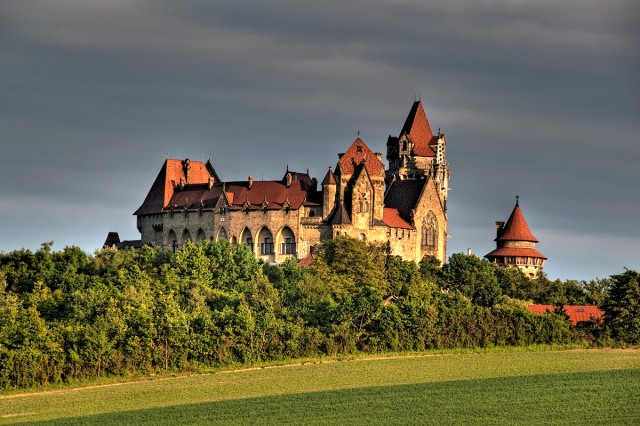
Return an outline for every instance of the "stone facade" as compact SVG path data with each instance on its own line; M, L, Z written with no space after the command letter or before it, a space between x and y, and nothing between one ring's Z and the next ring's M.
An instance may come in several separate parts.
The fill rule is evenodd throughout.
M390 166L386 171L380 153L375 153L358 137L340 157L334 170L330 167L320 186L308 173L298 173L287 170L281 180L256 181L250 176L246 181L221 182L211 162L167 159L141 207L135 213L143 244L168 247L179 247L188 241L217 240L223 239L234 243L250 245L257 257L268 262L279 263L290 257L300 259L309 255L313 244L339 236L347 236L372 242L388 242L392 253L409 260L419 261L425 256L432 256L444 263L446 258L447 224L446 203L449 173L446 157L446 142L443 134L433 135L420 101L414 103L399 137L388 137L387 156Z

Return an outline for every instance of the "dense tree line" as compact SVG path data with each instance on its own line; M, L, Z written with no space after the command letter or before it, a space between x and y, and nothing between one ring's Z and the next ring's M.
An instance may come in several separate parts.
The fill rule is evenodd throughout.
M635 343L640 341L638 273L630 271L610 279L589 282L530 280L515 269L500 269L481 259L456 253L442 268L429 258L417 264L390 255L385 245L369 245L352 239L340 238L317 245L311 267L299 268L293 259L279 265L260 264L247 246L205 242L174 251L145 247L139 250L103 249L90 256L75 246L54 252L50 242L34 253L26 249L0 254L0 387L22 387L110 375L133 375L153 372L327 355L335 356L357 352L418 351L426 349L571 342L586 336L573 330L561 312L537 316L526 310L526 301L556 304L599 304L607 309L607 331L595 328L588 337L611 334L615 338Z

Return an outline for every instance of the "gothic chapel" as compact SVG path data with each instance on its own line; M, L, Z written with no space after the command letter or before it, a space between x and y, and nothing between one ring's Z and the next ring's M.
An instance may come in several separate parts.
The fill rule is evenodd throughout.
M248 244L258 259L278 263L289 257L301 259L309 255L312 245L339 236L347 236L366 241L389 243L392 254L418 262L425 256L433 256L444 264L446 258L447 224L446 204L450 171L446 159L446 140L441 131L434 135L420 100L415 101L398 136L388 136L386 157L390 167L385 170L381 153L373 152L359 136L344 153L339 154L335 169L329 168L319 188L317 180L304 173L286 170L281 180L259 181L249 176L246 181L221 181L211 161L203 162L167 158L140 208L135 213L142 243L154 246L179 247L188 241L215 240L223 239L235 244Z

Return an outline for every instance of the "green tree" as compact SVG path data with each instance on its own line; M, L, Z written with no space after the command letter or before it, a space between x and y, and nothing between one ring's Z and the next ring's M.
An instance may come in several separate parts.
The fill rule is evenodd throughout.
M501 291L496 277L495 266L485 260L482 260L474 256L468 256L461 253L452 255L449 261L443 268L442 273L448 289L459 291L471 299L473 303L482 306L491 306L495 304L501 294Z
M611 329L613 337L627 343L636 344L640 343L640 274L635 271L626 269L624 273L612 276L612 284L609 290L608 296L603 305L605 313L605 324Z

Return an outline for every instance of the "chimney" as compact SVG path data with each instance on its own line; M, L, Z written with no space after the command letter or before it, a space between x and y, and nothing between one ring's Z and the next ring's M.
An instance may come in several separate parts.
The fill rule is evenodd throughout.
M286 175L286 186L289 187L291 186L292 180L292 175L289 171Z
M214 183L214 179L213 177L209 177L208 180L208 189L211 189L213 187Z
M250 176L248 178L248 188L250 189L252 186L253 182L253 178L254 177Z
M501 221L497 221L495 222L496 228L496 237L498 238L501 236L503 227L505 223L506 222Z

